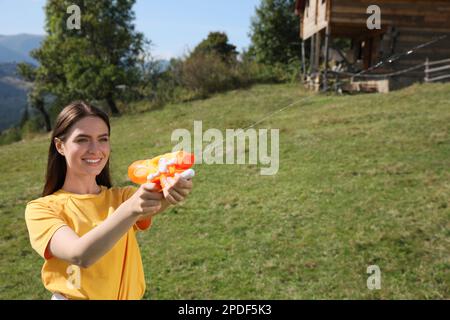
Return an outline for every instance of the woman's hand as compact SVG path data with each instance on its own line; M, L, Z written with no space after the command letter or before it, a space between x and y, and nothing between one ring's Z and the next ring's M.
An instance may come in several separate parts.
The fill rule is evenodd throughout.
M162 205L161 201L163 197L162 193L157 191L154 183L146 183L141 185L139 189L128 200L131 210L135 216L141 218L143 217L148 218L153 216L157 214L160 210Z
M188 195L192 190L193 184L191 179L186 179L182 177L177 173L176 173L174 178L170 177L162 178L166 180L163 181L166 186L163 190L164 197L169 204L175 205L185 200Z

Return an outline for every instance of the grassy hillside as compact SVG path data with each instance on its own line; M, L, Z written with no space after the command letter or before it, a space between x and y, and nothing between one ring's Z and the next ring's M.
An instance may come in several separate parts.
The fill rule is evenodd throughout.
M450 264L450 84L442 85L419 85L386 95L334 96L317 95L260 123L257 128L280 128L280 169L276 176L260 176L258 166L242 165L197 165L193 194L185 203L156 218L150 231L139 235L147 282L146 299L222 299L260 299L395 298L450 298L449 272ZM115 185L127 185L126 168L132 161L170 151L172 130L183 127L192 130L193 120L203 120L203 130L244 127L306 95L297 85L260 85L248 90L225 93L203 101L167 106L162 110L112 119L112 171ZM44 290L40 280L42 261L30 247L24 219L25 203L41 193L48 146L48 136L0 147L0 255L0 299L47 299L51 296ZM366 268L374 263L381 268L382 290L368 291Z

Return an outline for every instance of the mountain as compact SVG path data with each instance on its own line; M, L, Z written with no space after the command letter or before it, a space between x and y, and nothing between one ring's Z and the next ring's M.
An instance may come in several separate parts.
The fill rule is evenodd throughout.
M29 54L31 50L39 47L41 42L45 36L24 34L19 34L10 36L0 35L0 132L3 130L15 125L19 122L27 105L27 91L29 88L29 84L25 82L18 77L16 69L19 62L25 62L33 64L38 64Z
M24 111L27 106L27 94L30 84L18 78L16 71L17 64L13 63L0 64L0 132L18 123L20 120Z
M0 63L14 62L21 61L25 61L31 63L35 63L31 57L27 56L24 55L19 52L10 49L1 45L0 46Z
M158 60L158 61L160 69L160 72L163 72L167 70L170 66L170 61L165 59L162 59Z
M31 63L36 64L36 61L29 55L30 51L39 47L41 43L45 36L38 35L22 34L17 35L12 35L10 36L0 35L0 63L21 62L27 62Z
M17 77L17 64L15 63L0 63L0 78L7 77Z

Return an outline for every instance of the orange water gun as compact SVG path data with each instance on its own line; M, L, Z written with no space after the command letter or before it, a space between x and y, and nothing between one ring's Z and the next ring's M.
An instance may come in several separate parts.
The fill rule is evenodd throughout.
M165 186L165 178L170 177L174 177L175 173L179 173L183 178L188 179L192 178L195 174L194 170L191 168L195 161L194 155L190 153L182 151L176 151L178 152L169 153L158 156L151 159L143 160L138 160L132 163L128 168L128 175L131 181L137 184L143 184L149 182L154 183L160 192Z

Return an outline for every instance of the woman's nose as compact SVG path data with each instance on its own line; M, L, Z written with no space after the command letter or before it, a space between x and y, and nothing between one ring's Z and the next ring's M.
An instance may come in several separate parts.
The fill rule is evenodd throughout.
M95 141L94 141L89 144L89 150L87 150L93 153L95 153L97 151L101 149L99 143Z

